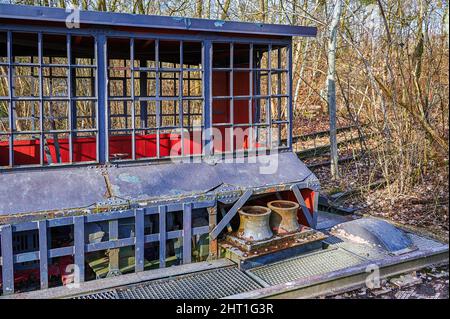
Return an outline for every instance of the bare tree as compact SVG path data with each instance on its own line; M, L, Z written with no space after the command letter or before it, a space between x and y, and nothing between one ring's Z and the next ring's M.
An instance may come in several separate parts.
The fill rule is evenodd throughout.
M336 112L336 85L335 81L336 63L337 31L340 19L341 11L341 0L336 0L335 3L331 23L329 28L328 51L328 62L327 85L327 95L329 112L330 132L330 145L331 167L331 172L332 178L336 179L339 177L338 168L338 158L337 135Z

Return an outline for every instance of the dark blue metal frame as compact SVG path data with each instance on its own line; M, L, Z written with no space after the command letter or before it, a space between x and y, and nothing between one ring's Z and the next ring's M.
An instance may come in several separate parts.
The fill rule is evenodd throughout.
M315 37L317 33L317 28L313 27L282 25L215 20L175 17L130 14L88 11L80 11L80 17L81 25L94 25L132 27L194 31L198 31L220 33L226 33L271 36L292 36ZM69 13L60 8L55 8L4 4L0 4L0 18L28 20L47 22L56 22L65 23Z
M182 255L183 264L191 263L191 246L192 236L206 234L210 231L210 226L192 227L192 209L210 208L216 205L216 200L192 202L188 201L150 206L142 208L93 214L86 216L82 215L14 224L0 225L1 256L0 263L2 270L3 295L14 293L14 264L33 261L39 261L40 267L40 285L42 290L48 288L48 266L50 258L66 256L74 256L74 263L76 267L74 283L80 283L85 281L84 275L85 271L85 253L131 246L135 246L135 272L144 271L144 247L145 243L159 242L159 252L160 268L164 268L166 264L166 241L171 239L182 238L183 242ZM107 241L89 244L85 242L85 225L89 223L105 221L111 222L130 217L135 217L135 237L116 239L111 238ZM144 215L159 214L159 230L166 230L166 214L172 212L179 212L183 214L183 230L165 231L144 236ZM31 230L38 230L39 236L39 251L13 254L13 233ZM47 239L49 228L73 225L74 229L74 246L49 249Z
M212 117L212 90L211 86L212 76L212 42L241 43L263 44L270 46L288 46L288 72L289 76L288 103L288 116L289 120L288 137L288 143L286 147L276 147L280 150L292 150L292 128L292 82L292 37L286 37L278 39L270 38L257 38L238 36L221 35L207 33L198 35L185 35L181 36L162 34L155 32L137 33L121 31L113 31L93 28L89 29L70 29L55 27L46 28L45 34L57 34L76 35L93 36L94 38L97 79L95 89L96 97L97 151L98 164L110 163L109 157L108 142L109 130L108 125L109 117L107 104L108 100L108 89L106 85L107 73L107 38L112 37L163 40L170 40L187 41L194 40L203 42L203 59L204 65L202 69L203 77L204 124L203 129L206 133L204 139L204 150L202 155L180 156L176 158L190 160L194 157L208 157L213 154L211 133ZM8 31L9 36L14 32L36 32L40 34L44 33L40 27L23 25L9 25L0 26L0 31ZM51 166L85 165L93 162L79 163L74 162L70 163L55 163ZM158 155L157 159L152 158L138 159L133 161L142 162L161 160ZM17 166L1 167L0 169L21 168ZM43 165L27 165L22 168L38 167ZM43 78L39 77L40 84ZM270 122L268 129L272 126ZM129 159L122 162L129 162Z

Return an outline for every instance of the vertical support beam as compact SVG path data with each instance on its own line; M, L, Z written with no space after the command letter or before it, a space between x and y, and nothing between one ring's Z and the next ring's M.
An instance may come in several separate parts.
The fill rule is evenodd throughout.
M41 289L48 289L48 249L47 226L47 221L45 220L38 221L39 243L39 251L40 273L40 285Z
M205 133L203 139L204 137L204 153L205 157L209 157L213 154L212 131L212 71L211 73L212 65L212 42L209 40L204 40L203 45L202 56L204 69L203 76L203 94L204 106L203 110L204 118L204 129Z
M249 61L249 97L250 95L249 104L249 123L250 125L249 129L248 142L248 148L250 151L253 149L254 129L253 106L253 90L254 92L253 83L253 78L254 74L253 65L253 43L250 44Z
M12 229L11 225L4 225L0 227L1 240L2 262L2 275L3 295L11 294L14 293L14 271L13 250L12 233Z
M73 81L73 74L76 73L71 70L73 70L71 66L72 65L71 44L71 35L67 33L66 37L67 61L68 66L67 75L67 92L69 99L68 123L69 127L69 162L73 164L73 136L74 138L73 130L76 129L77 117L77 112L76 101L73 101L73 97L74 93L73 88L73 83L76 83L76 81Z
M166 241L167 237L166 226L166 219L167 207L165 206L160 206L158 207L159 215L159 252L160 268L164 268L166 265Z
M13 112L13 97L14 93L13 84L13 77L14 67L12 66L13 62L12 49L12 32L8 30L7 35L7 44L8 66L8 78L9 94L8 98L9 98L8 108L9 128L10 132L9 139L9 165L11 168L14 164L14 139L13 130L15 127ZM42 140L41 143L42 145Z
M140 97L148 97L148 92L147 88L148 82L148 75L147 71L143 72L139 71L139 81L140 93ZM140 120L141 128L147 128L148 126L148 108L147 110L148 102L146 101L140 101ZM140 67L146 66L146 60L141 58L140 63ZM155 73L155 77L156 79L156 75Z
M272 115L271 108L272 110L271 104L272 84L272 46L273 45L269 44L268 49L268 69L267 73L268 79L267 84L268 82L267 94L269 97L266 101L266 114L268 127L267 128L267 148L272 149Z
M229 51L230 57L230 65L231 71L229 74L230 78L229 81L230 88L229 92L230 96L230 122L231 126L229 130L228 138L230 139L230 148L229 152L234 153L234 126L235 122L234 117L234 44L235 43L231 42ZM226 136L225 138L225 153L226 151ZM225 128L225 133L226 131L226 126Z
M131 82L131 86L130 90L132 102L131 109L131 116L132 124L131 122L132 132L132 160L136 160L136 131L135 122L136 124L135 117L135 91L134 64L134 38L130 38L130 60Z
M179 111L178 117L179 125L181 129L180 133L181 145L181 156L182 158L185 154L185 142L184 135L183 104L183 79L184 75L183 71L184 65L183 55L184 45L183 41L180 41L179 48L179 54L180 66L178 80L179 80L178 87L179 92L178 99L178 113Z
M97 151L98 161L103 164L104 163L109 162L108 137L108 114L109 114L107 105L108 101L107 94L108 94L107 85L107 43L105 34L101 33L97 34L95 44L95 50L97 65L97 81L96 85L97 103L97 127L98 131L97 138Z
M217 212L218 210L217 205L217 201L213 207L211 207L207 208L209 219L209 231L212 232L212 231L217 225ZM210 236L209 243L209 253L208 260L214 260L218 258L218 243L217 238L213 239Z
M142 272L144 269L144 229L145 225L144 216L144 209L136 209L135 212L135 272Z
M183 264L186 264L191 263L192 255L192 204L190 203L184 203L183 206L183 260Z
M85 241L84 216L76 216L73 218L74 224L74 261L76 266L75 271L75 283L77 284L85 281Z
M292 40L291 40L288 46L288 86L287 90L288 96L288 107L287 107L289 123L287 141L287 146L291 151L292 149L292 138L293 130L292 132L293 115L293 111L292 90L293 77L292 70Z
M109 249L108 253L109 259L109 267L108 276L111 275L115 275L120 272L119 265L119 258L120 250L119 248L115 248L113 249ZM108 222L109 232L109 241L114 241L119 239L119 229L118 220L111 220Z
M156 136L157 141L156 146L156 150L157 158L160 158L160 129L162 121L161 120L161 103L160 98L161 92L160 77L160 73L159 50L159 39L155 40L155 63L156 67L155 76L155 86L156 110L156 125L157 129Z

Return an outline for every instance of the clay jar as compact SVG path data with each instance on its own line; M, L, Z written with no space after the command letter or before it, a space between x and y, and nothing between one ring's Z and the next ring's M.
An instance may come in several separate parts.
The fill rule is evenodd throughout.
M268 203L267 205L272 211L270 219L270 228L278 234L284 234L294 232L298 230L300 226L297 220L297 212L299 207L298 203L292 201L282 200L276 200Z
M271 238L273 234L270 228L270 219L271 211L269 208L261 206L245 206L238 210L240 218L240 224L238 234L238 236L246 240L251 241L259 241Z

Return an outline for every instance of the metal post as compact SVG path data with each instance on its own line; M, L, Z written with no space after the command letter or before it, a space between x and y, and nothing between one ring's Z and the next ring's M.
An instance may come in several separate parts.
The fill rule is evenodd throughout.
M13 252L12 233L12 229L11 225L4 225L0 227L1 240L2 262L2 275L3 295L11 294L14 293L14 269Z
M191 263L192 253L192 204L190 203L187 203L183 204L183 255L183 264Z
M75 270L75 283L80 283L85 281L85 237L84 220L84 216L76 216L73 218L74 224L74 259L76 267Z
M214 203L216 204L212 207L207 208L209 219L209 231L212 232L215 228L217 225L217 213L218 209L217 208L217 203ZM208 260L214 260L218 258L218 243L217 238L213 239L212 239L210 235L209 242L209 253Z
M160 138L161 116L161 112L160 89L161 91L160 84L160 74L159 51L159 40L155 40L155 63L156 67L155 76L155 86L156 92L155 90L156 106L155 104L156 112L156 125L157 129L156 134L156 150L157 158L160 158Z
M95 44L96 48L95 50L97 65L97 84L96 88L97 98L97 107L96 111L97 117L97 127L98 131L97 138L97 151L98 161L103 164L104 163L109 162L108 128L108 116L109 114L107 104L108 99L107 97L108 91L106 87L107 79L107 47L106 36L100 32L96 38Z
M204 137L204 155L207 157L213 155L212 130L212 74L211 70L212 66L212 42L209 40L205 40L203 43L202 55L204 68L203 77L203 95L204 105L203 109L204 119L204 128L205 132Z
M130 87L131 91L131 100L132 98L131 107L131 117L132 121L131 125L132 129L132 160L136 160L136 139L135 132L136 134L135 127L135 98L134 77L134 38L130 38L130 61L131 83Z
M120 248L112 248L114 249L109 249L108 253L109 259L109 270L107 276L114 276L118 274L120 274L120 267L119 263L120 257ZM111 220L108 222L109 230L109 241L115 241L119 239L119 233L118 220Z
M293 75L292 74L292 41L291 41L288 46L288 86L287 90L288 96L288 107L287 105L288 117L289 121L287 133L287 146L289 150L292 150L292 137L293 131L292 133L293 113L292 88Z
M230 43L230 47L229 51L230 55L230 65L231 69L230 76L230 93L229 91L230 97L230 122L231 126L229 134L230 142L230 152L234 154L234 43ZM226 151L226 145L225 147L225 153Z
M48 249L47 226L47 221L45 220L38 221L39 243L39 251L40 273L40 286L42 290L48 288Z
M159 252L160 268L164 268L166 265L166 241L167 237L166 228L166 219L167 207L165 206L160 206L158 207L159 215Z
M69 162L73 164L73 138L74 136L73 131L76 126L77 121L76 116L77 118L77 114L76 101L72 100L74 94L73 93L72 71L71 62L71 35L67 33L66 39L68 68L67 73L68 71L67 78L67 92L69 100L68 124L69 126Z
M135 272L140 272L144 270L144 229L145 225L144 216L144 209L136 209L135 214Z
M13 75L14 69L12 65L12 32L8 30L7 35L7 45L8 65L9 73L8 71L9 97L8 109L9 123L9 128L10 132L9 137L9 165L11 168L14 164L14 137L13 133L15 126L13 114ZM41 143L42 146L42 140Z

